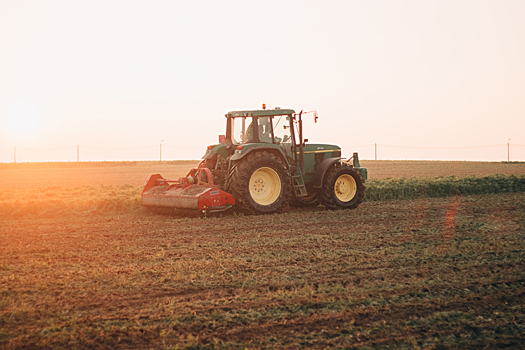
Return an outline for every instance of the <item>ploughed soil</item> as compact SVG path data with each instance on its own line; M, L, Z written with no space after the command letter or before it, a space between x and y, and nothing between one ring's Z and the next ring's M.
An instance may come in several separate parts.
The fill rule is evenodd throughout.
M209 348L378 348L441 349L525 348L525 193L395 201L369 202L352 211L329 211L322 207L310 209L288 209L282 214L257 216L182 217L172 213L151 213L144 211L95 213L52 217L23 216L15 219L1 218L0 231L0 348L12 349Z

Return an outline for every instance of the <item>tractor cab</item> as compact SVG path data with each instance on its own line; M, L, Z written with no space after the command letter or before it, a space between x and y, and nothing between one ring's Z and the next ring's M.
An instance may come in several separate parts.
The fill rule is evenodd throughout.
M274 110L265 110L243 111L230 112L226 115L227 119L227 131L226 138L227 142L236 145L241 145L255 143L268 143L272 144L291 143L293 139L292 130L294 110L284 109L276 109Z
M227 125L226 142L232 145L230 149L234 152L243 154L249 150L269 147L275 149L280 149L280 151L287 159L287 163L295 163L296 157L294 153L296 142L296 137L293 132L293 127L295 111L288 109L277 109L271 110L265 110L243 111L230 112L226 115L227 119Z

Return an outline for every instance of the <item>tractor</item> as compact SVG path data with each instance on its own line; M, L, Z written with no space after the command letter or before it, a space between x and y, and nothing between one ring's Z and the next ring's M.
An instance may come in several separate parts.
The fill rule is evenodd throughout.
M303 116L307 113L314 113L314 120L317 121L317 112L296 112L291 109L266 109L264 104L262 110L231 111L226 114L226 135L220 135L218 144L208 146L201 163L184 177L174 180L165 179L159 174L150 175L145 184L142 194L143 206L162 207L199 210L203 212L220 212L232 208L238 212L246 214L269 214L279 212L288 205L298 207L316 206L321 204L330 209L354 209L363 201L367 169L360 166L358 154L354 153L350 159L341 158L341 148L334 145L309 143L303 134Z

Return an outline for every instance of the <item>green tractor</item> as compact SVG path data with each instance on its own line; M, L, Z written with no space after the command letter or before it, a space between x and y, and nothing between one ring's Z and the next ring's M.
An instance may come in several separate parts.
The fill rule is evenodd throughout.
M293 109L265 109L263 104L263 110L232 111L227 113L226 136L220 136L220 143L208 147L201 164L185 177L177 180L166 180L157 174L151 175L146 184L142 196L144 205L196 209L203 211L221 211L234 207L236 211L248 214L267 214L279 212L287 205L296 206L315 206L321 203L330 209L354 209L363 201L365 187L364 183L367 178L367 169L360 166L357 152L348 160L341 158L341 148L335 145L321 144L312 144L303 138L303 112L296 113Z

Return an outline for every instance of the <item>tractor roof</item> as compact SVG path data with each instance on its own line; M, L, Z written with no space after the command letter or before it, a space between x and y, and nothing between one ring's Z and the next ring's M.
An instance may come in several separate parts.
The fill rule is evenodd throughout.
M261 116L275 116L284 115L295 114L295 111L291 109L286 109L274 108L276 109L260 110L235 111L231 111L226 114L227 117L240 117Z

